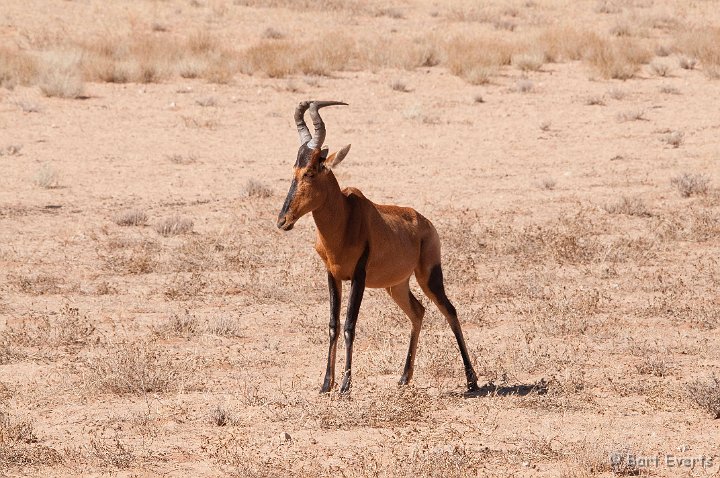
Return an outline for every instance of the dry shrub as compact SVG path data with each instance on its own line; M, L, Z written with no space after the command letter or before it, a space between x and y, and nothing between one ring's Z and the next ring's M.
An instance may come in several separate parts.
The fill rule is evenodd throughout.
M604 106L605 104L603 97L599 95L593 95L595 96L591 96L586 99L585 104L591 106L597 105Z
M175 336L188 337L193 336L200 332L200 324L197 318L186 310L184 313L173 313L167 320L159 326L155 328L155 333L164 336Z
M574 61L583 59L590 52L603 42L600 37L594 32L587 30L580 30L570 26L555 26L544 30L538 37L536 42L543 50L547 61L555 62L560 61Z
M517 92L525 93L532 92L534 89L534 82L528 79L521 79L516 82L515 88Z
M440 404L435 401L424 391L411 386L404 386L393 389L384 390L371 398L369 404L346 399L341 395L329 394L323 403L318 403L314 411L314 415L322 428L343 429L358 427L372 427L379 428L400 426L417 421L425 417L432 410L436 410Z
M607 204L602 207L610 214L622 214L641 217L648 217L652 216L645 202L639 197L631 197L623 196L616 202Z
M180 275L176 275L165 287L163 294L167 299L172 301L185 300L191 300L203 294L208 284L200 272L195 271L188 277Z
M29 467L48 466L57 465L63 461L62 455L53 449L39 444L32 422L24 420L16 421L5 411L0 411L0 469L5 471L19 466L25 472Z
M539 71L544 63L545 58L544 54L537 52L525 52L513 55L511 61L512 65L522 71Z
M341 34L333 34L316 41L301 43L296 41L274 40L263 40L256 45L252 46L242 53L241 70L248 74L262 73L272 78L281 78L291 74L301 73L312 75L328 75L332 72L342 70L349 64L353 50L353 42L347 37Z
M246 181L241 190L241 196L249 198L266 198L271 197L273 193L272 189L261 182L257 180L251 178Z
M676 48L682 53L700 61L704 73L711 78L720 78L720 27L707 27L694 29L681 33L678 37L676 43Z
M238 324L238 319L223 316L213 319L209 324L207 330L208 333L224 337L239 337L241 336Z
M105 260L106 268L113 272L121 274L145 274L153 272L157 269L159 262L159 253L161 249L157 242L148 240L135 241L123 239L116 239L108 242L105 246L106 254L101 253L101 257Z
M0 49L0 87L11 89L18 85L27 85L33 82L38 73L38 66L36 58L25 51L12 49L2 46Z
M697 65L697 59L695 58L683 55L679 57L678 62L679 66L683 69L688 70L694 70Z
M190 219L176 215L168 218L156 224L154 227L157 233L165 237L189 233L193 230L194 222Z
M406 83L404 81L400 80L393 80L390 84L391 89L394 91L402 92L407 93L412 91L412 89L408 87Z
M625 80L634 77L641 65L648 62L652 56L651 52L646 48L638 43L626 38L616 38L618 39L602 40L593 45L586 57L586 61L604 78L618 79Z
M136 458L130 448L117 437L109 438L101 437L99 438L92 438L87 449L87 455L92 459L97 461L104 466L108 466L119 469L129 468L134 462Z
M533 262L540 262L551 259L561 263L589 263L599 254L601 247L592 231L585 222L571 219L545 225L535 225L527 226L518 231L512 231L510 236L499 245L501 252L508 254L522 256Z
M684 141L684 133L681 131L671 131L662 136L662 141L674 148L678 148Z
M41 65L42 71L39 77L39 85L40 89L44 95L49 97L70 98L70 99L82 97L84 93L84 85L80 71L81 57L81 53L76 51L52 51L50 52L44 52L41 56Z
M688 384L688 393L690 401L702 409L709 413L716 419L720 419L720 380L714 374L710 379L705 381L698 379Z
M709 183L710 179L707 175L699 173L683 173L672 178L671 179L671 185L675 186L682 197L688 197L707 194L709 187Z
M492 74L497 68L511 64L513 55L518 51L517 45L499 37L485 36L481 37L453 37L446 46L447 66L451 73L461 77L474 84L481 84L487 82L488 73Z
M659 354L653 354L643 357L639 363L635 365L637 372L641 374L650 375L658 377L667 377L672 371L672 366L665 355L657 353Z
M37 296L42 295L50 295L59 294L64 292L63 286L63 281L58 277L40 273L35 275L26 275L20 274L8 276L8 283L14 286L15 289L23 293Z
M94 337L95 327L87 316L81 314L78 308L65 305L55 314L34 315L24 321L17 327L11 326L3 333L3 337L8 339L14 344L27 347L40 348L74 347L86 345L95 342L96 338Z
M635 109L637 110L632 110L624 112L621 112L616 115L617 120L621 122L635 121L646 120L645 115L645 111L640 109Z
M182 361L170 357L165 354L156 346L150 343L119 343L111 346L104 354L88 358L85 362L87 384L101 390L120 395L127 394L135 394L156 393L183 390L195 365L188 360Z
M680 90L676 87L667 85L665 85L660 88L660 92L664 94L668 94L679 95L681 94Z
M34 177L34 183L38 186L45 189L55 189L61 187L60 179L60 175L58 171L52 165L48 164L44 164L36 173Z
M136 210L129 210L119 213L114 216L113 220L117 225L124 226L142 226L146 224L148 219L147 214L143 211L134 209Z
M671 71L671 67L668 63L664 62L657 61L653 61L650 65L651 72L657 76L663 77L667 77Z

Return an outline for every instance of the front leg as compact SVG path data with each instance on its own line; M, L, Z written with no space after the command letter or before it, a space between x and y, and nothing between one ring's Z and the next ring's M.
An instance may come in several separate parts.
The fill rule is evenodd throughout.
M330 272L328 272L328 282L330 297L330 311L329 334L329 346L327 366L324 381L321 389L321 393L326 393L330 392L334 385L335 365L337 338L337 331L339 324L339 320L342 289L342 285L341 281L334 278Z
M366 245L365 249L357 264L352 278L351 289L344 330L345 346L346 350L345 369L343 380L340 390L341 393L348 393L351 385L351 372L353 345L355 334L355 327L365 288L366 270L366 266L369 253L369 245Z

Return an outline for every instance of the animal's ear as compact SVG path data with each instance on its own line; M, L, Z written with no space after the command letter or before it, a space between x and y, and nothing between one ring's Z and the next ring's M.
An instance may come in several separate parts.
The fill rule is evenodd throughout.
M336 167L345 157L348 153L352 145L349 144L344 147L338 151L330 155L324 163L326 167L331 168Z

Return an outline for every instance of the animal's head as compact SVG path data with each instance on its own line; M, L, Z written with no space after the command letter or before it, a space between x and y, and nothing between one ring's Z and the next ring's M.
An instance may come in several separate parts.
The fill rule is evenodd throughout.
M329 150L322 147L326 133L324 122L320 116L318 110L323 107L337 105L347 105L346 103L331 101L303 101L297 107L294 116L299 135L300 145L294 167L293 178L286 198L278 217L277 227L286 231L291 230L298 219L321 206L325 200L327 190L333 180L330 169L340 163L348 153L350 144L335 153L328 155ZM307 110L310 114L316 133L312 137L303 117Z

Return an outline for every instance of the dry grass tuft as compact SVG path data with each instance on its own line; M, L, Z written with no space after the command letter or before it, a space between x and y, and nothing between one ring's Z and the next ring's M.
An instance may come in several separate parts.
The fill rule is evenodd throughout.
M11 89L18 85L27 85L32 83L35 79L38 73L38 64L37 60L33 55L21 50L12 49L2 46L0 49L0 87L4 88Z
M688 384L688 391L689 399L696 405L709 413L716 419L720 419L720 380L714 374L709 380L705 381L698 379Z
M617 120L620 122L647 120L644 115L645 115L645 110L630 110L632 111L621 112L616 115Z
M615 87L608 91L608 95L612 98L616 100L620 100L624 99L627 95L627 93L623 90L619 88Z
M544 63L545 59L544 54L536 52L527 52L523 53L519 53L512 56L512 65L522 71L539 71Z
M445 47L447 56L446 65L452 74L462 77L472 84L483 84L488 82L490 77L496 73L499 67L510 65L512 61L512 56L517 52L517 46L513 43L498 37L455 37L449 41Z
M542 178L539 184L541 189L548 190L554 190L557 185L557 181L553 178L551 177Z
M146 213L140 210L135 209L133 210L129 210L119 213L114 216L113 220L117 225L122 226L143 226L147 224L148 217Z
M605 105L604 98L600 95L593 95L595 96L591 96L586 99L585 104L590 106L597 105L603 106Z
M43 70L39 77L38 83L41 91L45 96L52 97L67 98L71 99L83 97L84 93L84 85L80 70L80 66L82 59L82 53L74 51L58 51L54 52L45 52L42 56L42 64Z
M222 316L214 319L209 323L207 330L208 333L224 337L239 337L241 336L238 324L238 319L228 318L230 317Z
M60 174L54 167L49 164L44 164L36 173L34 179L34 183L38 186L45 189L55 189L61 187L60 180Z
M23 147L21 144L12 144L7 146L0 148L0 156L6 155L9 156L13 156L20 155Z
M241 197L252 198L267 198L273 196L273 190L258 180L252 179L248 179L241 189Z
M607 204L603 207L609 214L622 214L641 217L648 217L652 216L645 202L640 197L631 197L623 196L616 202Z
M660 88L660 92L664 94L680 95L681 93L679 89L673 86L665 85Z
M683 173L672 178L671 179L671 185L675 186L682 197L688 197L707 194L709 187L709 183L710 179L707 175L699 173Z
M684 133L681 131L672 131L662 136L662 141L674 148L678 148L684 141Z
M89 385L101 390L120 395L131 394L158 393L182 390L194 368L194 364L172 358L166 355L156 346L150 343L121 343L112 346L103 354L86 359L85 366L87 370L86 380Z
M162 236L166 237L189 233L192 232L194 224L191 219L175 215L155 224L154 228L156 232Z
M184 313L174 313L163 323L156 327L154 332L162 336L171 336L190 337L199 333L201 329L200 323L197 318L186 310Z
M0 469L7 471L15 467L19 467L24 471L33 467L57 465L63 461L62 455L53 449L39 444L32 422L24 420L18 421L13 420L8 413L0 410Z
M665 77L669 76L671 69L671 67L667 62L653 61L650 65L651 70L656 76Z
M220 427L225 427L225 426L234 424L236 420L232 417L228 410L223 407L219 405L212 409L209 415L209 422L213 425Z
M41 348L49 347L54 348L62 347L71 348L87 345L96 342L95 327L88 317L80 313L79 309L65 304L57 313L32 316L24 321L17 327L10 327L3 333L3 337L9 339L13 344L26 347Z
M652 56L651 52L641 45L626 38L620 38L609 40L600 40L593 45L585 58L590 65L604 78L626 80L634 77L641 65L648 62Z
M391 82L390 86L393 91L408 93L412 91L413 90L409 88L406 83L401 80L395 80Z
M515 90L522 93L528 93L533 91L535 86L533 82L531 80L527 79L521 79L516 82L515 86Z
M679 57L678 62L679 66L683 69L688 70L694 70L696 67L698 62L696 58L685 56L683 55Z
M102 438L92 438L89 445L87 455L91 458L97 461L103 465L119 469L125 469L130 467L136 460L134 454L126 444L121 441L118 437L108 438L100 437Z
M584 29L577 29L571 26L558 26L554 27L550 27L542 32L537 39L536 43L543 49L546 60L551 62L564 61L576 61L584 58L595 48L602 42L601 38L594 32Z
M686 31L680 34L677 39L676 48L683 54L699 61L703 71L708 77L713 79L720 78L720 27L705 27Z

